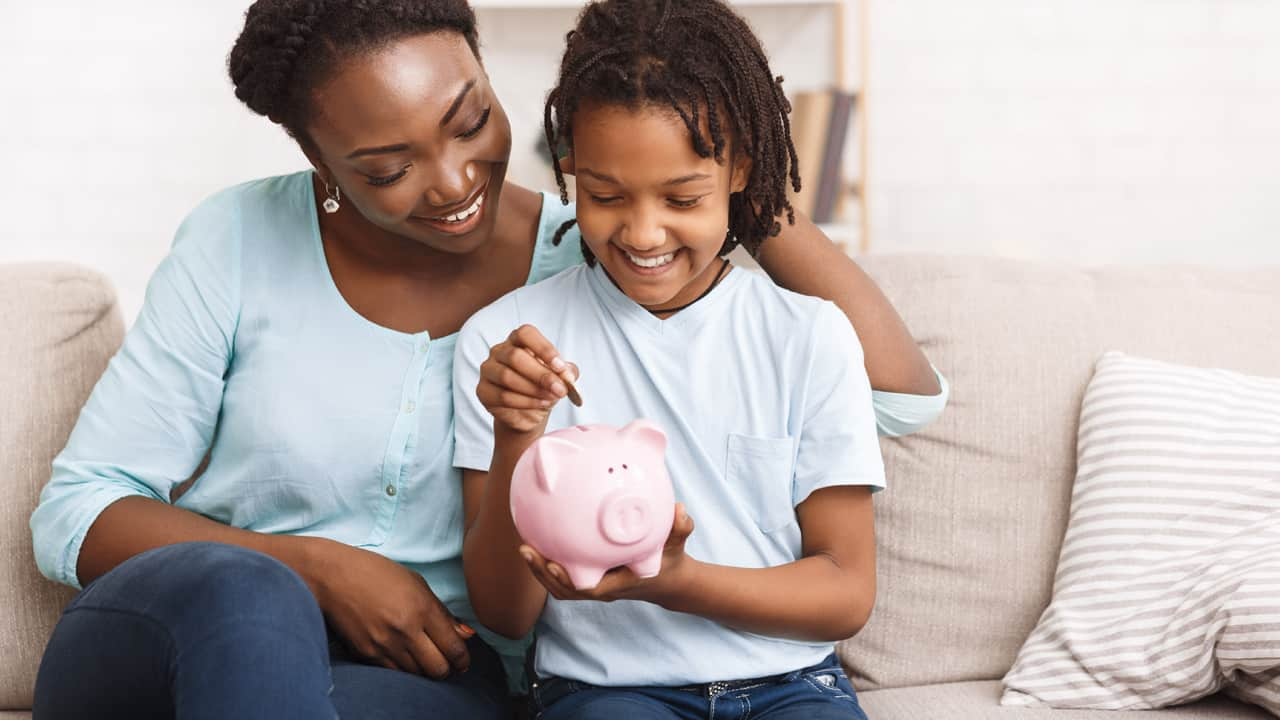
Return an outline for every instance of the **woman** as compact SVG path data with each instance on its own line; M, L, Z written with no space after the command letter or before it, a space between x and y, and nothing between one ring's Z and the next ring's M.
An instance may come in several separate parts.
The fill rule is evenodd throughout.
M322 717L499 717L507 712L503 662L514 668L523 648L475 627L461 571L461 480L453 464L451 373L454 333L473 312L514 288L546 277L582 260L575 243L552 243L555 230L574 213L550 196L503 183L511 144L509 124L481 66L473 12L462 0L367 0L359 2L260 0L251 7L228 64L238 98L291 133L313 170L249 183L219 193L191 213L150 284L143 311L88 402L31 519L38 563L46 576L85 589L69 606L51 640L37 681L35 717L317 718ZM939 413L946 391L875 285L802 218L772 242L759 261L781 286L833 299L849 314L862 339L883 432L910 432Z

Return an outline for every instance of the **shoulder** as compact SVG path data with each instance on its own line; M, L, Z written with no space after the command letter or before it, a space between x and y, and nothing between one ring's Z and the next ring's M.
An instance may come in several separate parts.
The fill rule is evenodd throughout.
M479 335L491 340L498 336L505 336L516 327L524 323L539 324L563 314L568 299L584 291L585 272L589 269L583 264L571 267L541 281L514 289L476 312L466 322L460 332L460 337L464 343L470 337Z
M779 286L763 273L738 269L743 275L742 290L749 298L744 301L755 307L755 311L770 324L780 329L785 328L792 330L811 327L813 323L828 315L831 309L844 318L835 305L823 299L800 294Z
M226 188L209 196L197 205L183 220L175 237L174 246L175 251L187 244L220 245L237 242L239 238L255 226L270 223L303 223L311 216L306 206L309 200L311 170L293 174L257 179Z
M833 303L827 300L797 293L781 287L761 273L743 271L746 276L742 291L750 296L743 304L752 306L752 312L769 330L770 336L795 350L814 355L826 353L838 353L846 357L851 352L861 357L861 349L855 330L845 314Z

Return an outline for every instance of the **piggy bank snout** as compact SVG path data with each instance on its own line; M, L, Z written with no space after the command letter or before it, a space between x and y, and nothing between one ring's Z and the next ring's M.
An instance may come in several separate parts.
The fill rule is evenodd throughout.
M631 491L623 490L608 497L601 504L599 512L599 522L602 535L610 542L617 545L631 545L639 542L647 536L655 524L655 508L650 500Z

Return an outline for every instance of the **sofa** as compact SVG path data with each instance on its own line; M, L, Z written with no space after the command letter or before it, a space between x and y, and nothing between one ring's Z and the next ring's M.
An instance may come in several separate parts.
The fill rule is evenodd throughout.
M908 438L882 440L889 488L877 496L878 600L871 620L862 632L838 647L871 720L1133 720L1265 720L1265 712L1219 695L1179 708L1154 711L1072 711L1001 708L1001 679L1050 598L1057 555L1066 525L1075 463L1076 424L1083 392L1099 355L1112 349L1157 359L1280 377L1280 269L1226 271L1203 267L1075 268L1004 259L922 256L870 256L860 261L899 309L929 357L952 383L951 403L939 422ZM34 566L27 521L54 456L67 438L81 405L122 337L123 325L109 282L90 270L63 264L0 265L0 579L0 720L29 717L35 673L44 644L71 592L40 577Z

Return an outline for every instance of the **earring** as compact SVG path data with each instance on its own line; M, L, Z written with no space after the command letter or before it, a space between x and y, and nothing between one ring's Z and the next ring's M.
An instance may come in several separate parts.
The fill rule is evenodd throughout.
M335 213L340 209L341 189L336 185L330 186L326 181L325 186L328 197L323 203L322 206L326 213L331 214Z

